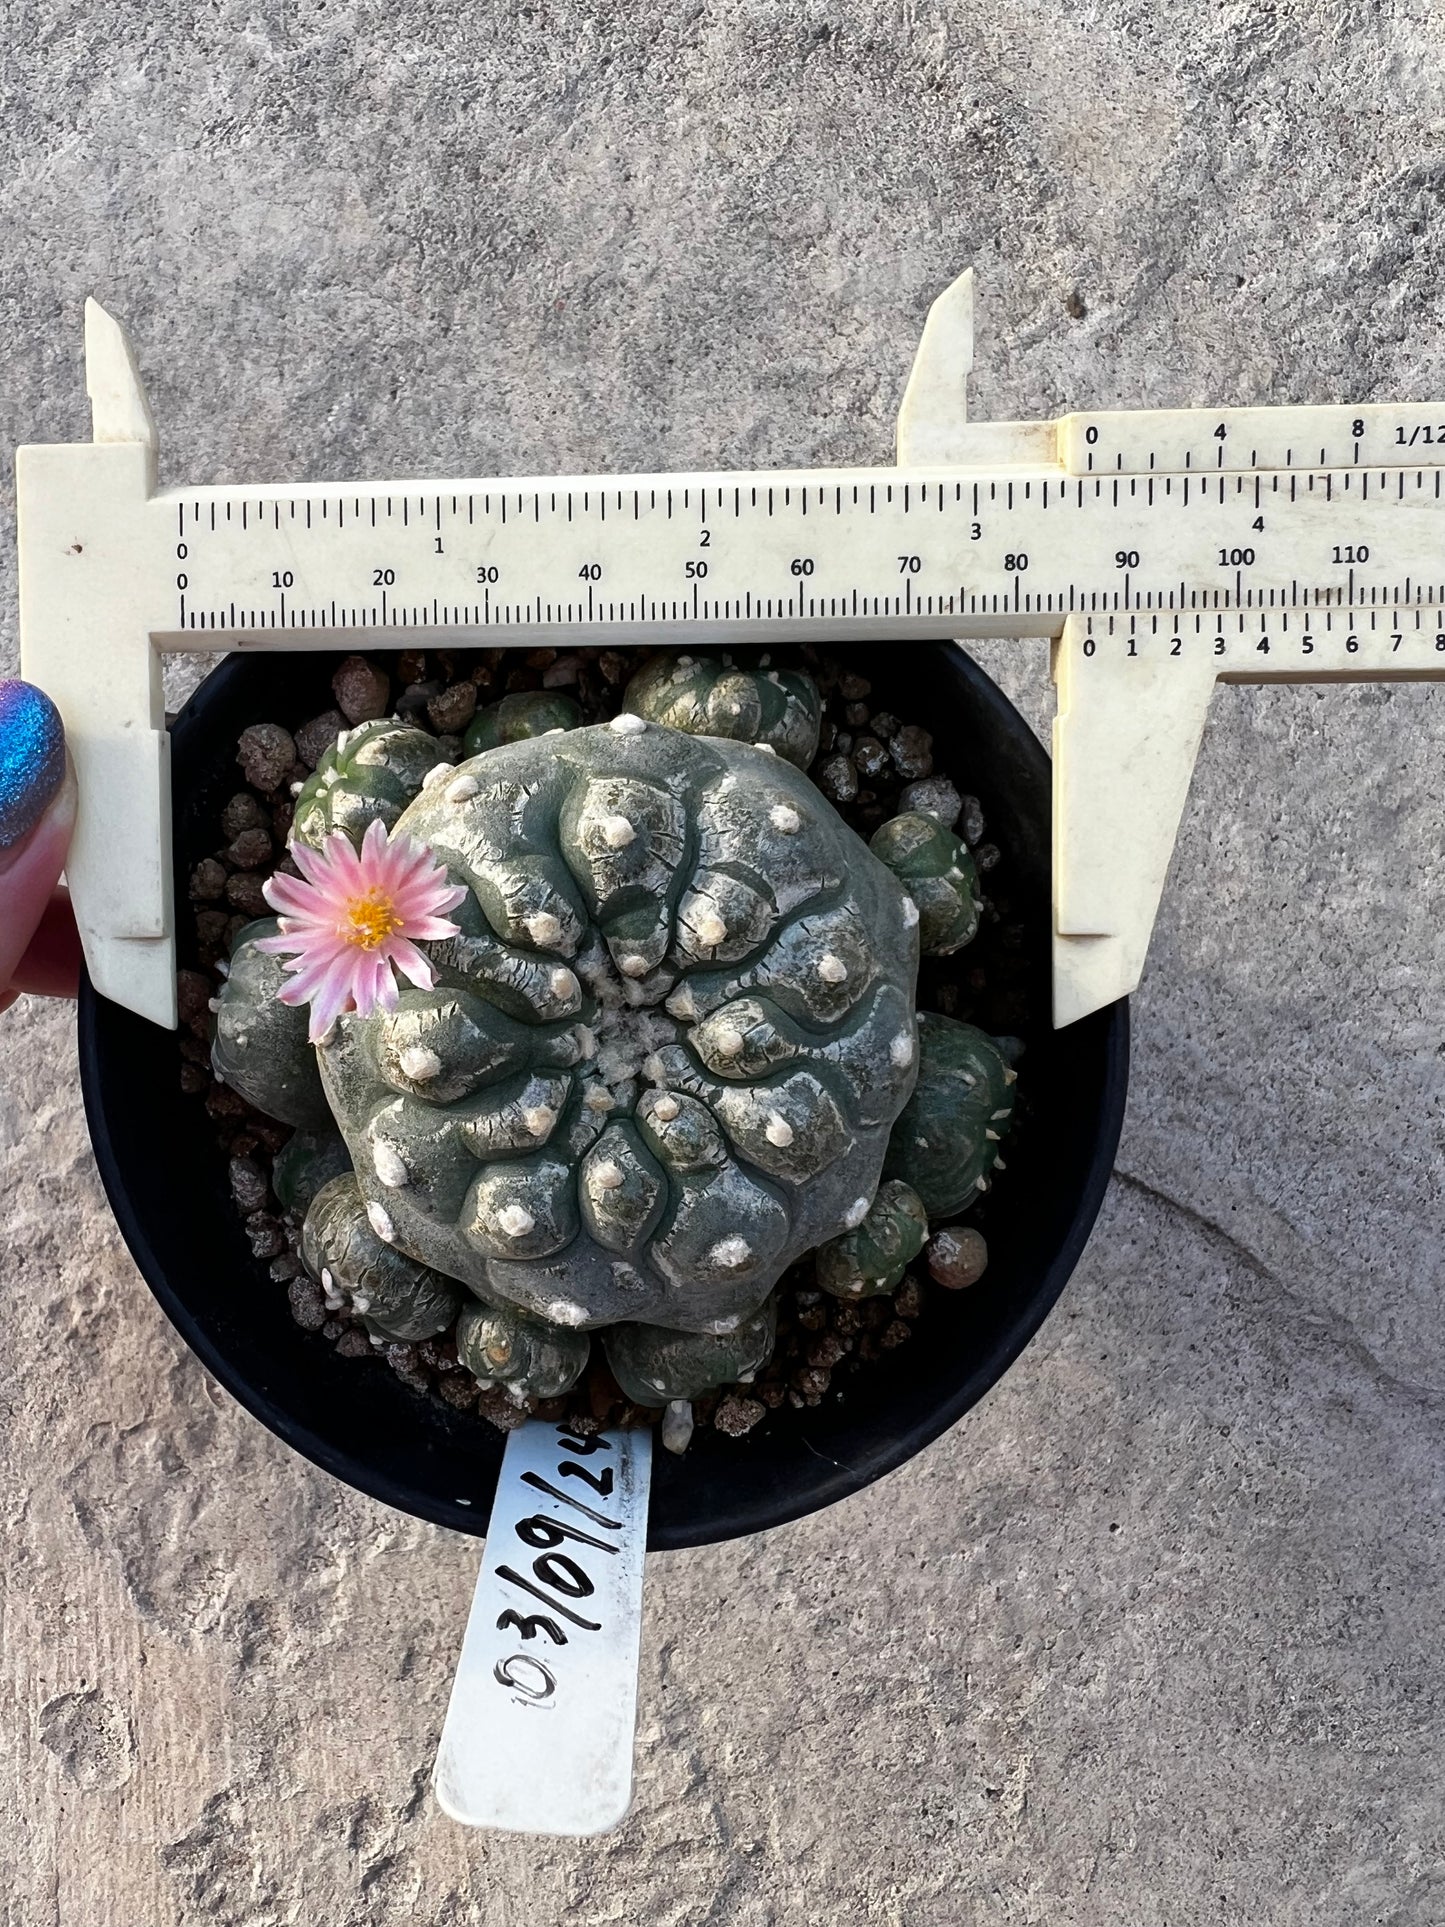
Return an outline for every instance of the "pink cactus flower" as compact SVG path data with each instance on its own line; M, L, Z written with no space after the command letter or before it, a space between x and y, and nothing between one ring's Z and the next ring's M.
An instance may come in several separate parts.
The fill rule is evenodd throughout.
M435 969L417 943L459 935L459 927L441 914L463 902L467 889L449 884L445 871L425 848L404 834L391 838L379 820L367 827L359 854L344 834L333 831L319 852L297 843L290 851L305 881L279 873L264 884L265 899L280 916L280 934L259 941L260 950L290 956L284 968L292 974L276 994L283 1004L310 1004L309 1039L314 1044L324 1040L338 1015L353 1010L361 1015L397 1007L398 991L394 968L423 990L435 985Z

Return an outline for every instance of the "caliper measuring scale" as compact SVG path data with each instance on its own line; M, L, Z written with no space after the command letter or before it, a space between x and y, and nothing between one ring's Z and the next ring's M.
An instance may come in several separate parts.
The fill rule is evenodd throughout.
M1051 641L1054 682L1053 1021L1062 1026L1125 995L1138 983L1215 681L1445 680L1445 403L1073 413L1048 421L969 423L965 391L972 360L973 277L965 273L932 306L902 403L895 467L453 481L155 488L157 437L129 341L97 303L86 305L86 364L93 442L22 447L16 455L23 672L58 702L78 769L83 804L68 874L90 975L100 993L164 1025L177 1020L168 769L158 658L165 652L340 648L389 644L674 646L1029 637Z

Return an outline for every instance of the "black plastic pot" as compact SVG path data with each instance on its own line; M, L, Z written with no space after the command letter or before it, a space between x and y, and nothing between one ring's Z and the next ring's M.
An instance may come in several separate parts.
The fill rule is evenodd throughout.
M1019 1088L1029 1111L987 1206L988 1273L971 1291L932 1293L914 1339L861 1374L844 1401L779 1412L741 1441L702 1430L684 1459L657 1453L649 1535L654 1549L696 1545L763 1530L822 1508L893 1470L948 1429L1000 1378L1044 1320L1081 1254L1104 1194L1125 1110L1128 1010L1124 1001L1058 1034L1047 1028L1051 769L1031 730L994 685L955 645L939 642L842 651L873 683L873 701L933 730L939 766L981 799L990 835L1007 854L994 879L1025 931L1021 965L1037 996ZM229 1195L225 1159L196 1100L179 1090L176 1039L86 989L79 1005L79 1053L86 1109L100 1172L124 1238L156 1298L209 1372L278 1436L335 1476L400 1509L465 1533L484 1534L504 1441L490 1425L410 1392L383 1364L348 1360L293 1323L285 1295L252 1255ZM234 747L242 727L264 719L297 722L330 706L335 656L234 656L211 675L177 720L172 736L177 904L185 926L188 873L216 845L219 806L238 786Z

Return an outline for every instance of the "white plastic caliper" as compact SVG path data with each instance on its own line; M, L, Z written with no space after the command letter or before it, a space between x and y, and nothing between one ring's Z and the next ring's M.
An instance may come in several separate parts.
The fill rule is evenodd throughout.
M441 482L401 481L156 489L156 432L127 337L94 301L86 305L86 362L94 442L20 448L17 473L22 671L58 702L79 772L82 811L67 871L93 985L108 997L166 1026L177 1021L168 768L158 662L160 652L427 644L620 645L1003 637L1050 638L1059 703L1054 730L1054 1020L1061 1026L1129 992L1139 981L1214 682L1445 678L1445 403L1071 414L1052 421L968 424L965 387L972 356L972 280L966 273L932 306L899 415L897 467Z

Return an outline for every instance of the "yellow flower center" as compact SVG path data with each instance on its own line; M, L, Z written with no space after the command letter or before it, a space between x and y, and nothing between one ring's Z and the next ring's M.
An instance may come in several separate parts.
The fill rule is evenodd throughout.
M341 933L347 941L366 950L375 949L390 935L403 928L403 920L397 915L391 898L379 889L373 889L363 896L350 899L347 909L347 922L342 927Z

